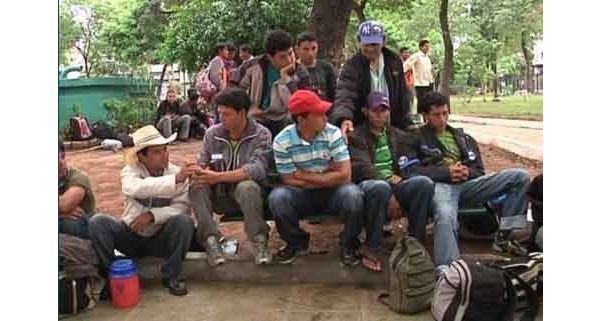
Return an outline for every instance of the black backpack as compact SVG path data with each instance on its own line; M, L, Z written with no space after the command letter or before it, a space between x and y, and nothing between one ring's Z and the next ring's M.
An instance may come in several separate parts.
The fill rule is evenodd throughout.
M487 266L478 262L468 263L460 258L451 263L449 267L439 275L432 299L431 311L435 321L448 321L452 320L469 321L513 321L515 312L516 302L515 290L510 279L501 270Z
M102 120L99 120L91 125L91 130L95 137L102 140L107 139L113 139L117 136L116 135L114 131L114 128L112 127L106 122Z
M93 308L95 304L91 282L91 277L84 277L76 279L67 278L65 271L60 271L59 274L58 293L59 303L59 314L75 314L79 312Z

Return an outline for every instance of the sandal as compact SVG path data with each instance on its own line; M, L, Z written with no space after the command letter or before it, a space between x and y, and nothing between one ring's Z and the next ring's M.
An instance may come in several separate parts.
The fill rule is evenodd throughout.
M373 272L381 272L382 270L382 263L380 259L376 256L370 253L370 251L366 249L365 248L362 252L362 258L361 262L364 267L369 270Z

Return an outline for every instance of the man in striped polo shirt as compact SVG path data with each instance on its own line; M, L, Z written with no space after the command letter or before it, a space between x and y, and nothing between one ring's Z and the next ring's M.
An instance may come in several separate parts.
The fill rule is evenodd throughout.
M293 262L296 257L307 253L310 235L299 227L300 214L313 212L336 213L340 214L344 221L344 229L340 235L340 260L343 265L355 265L361 262L357 252L360 244L358 237L362 229L363 198L361 189L350 181L351 175L350 155L340 129L328 123L326 114L331 106L330 102L322 101L314 92L306 90L298 90L289 99L289 110L295 123L288 126L275 137L273 145L277 170L280 174L285 185L274 189L269 196L269 205L281 238L288 244L277 253L280 263L287 264Z

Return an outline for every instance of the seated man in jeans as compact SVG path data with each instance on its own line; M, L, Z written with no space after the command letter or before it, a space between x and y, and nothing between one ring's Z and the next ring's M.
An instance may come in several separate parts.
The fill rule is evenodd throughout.
M429 208L434 189L434 183L430 178L414 174L413 169L416 157L412 144L414 139L406 133L388 124L390 103L387 96L380 92L374 91L367 96L367 108L363 109L367 121L355 129L349 136L349 148L352 159L352 180L360 186L364 194L367 249L363 253L363 265L374 271L382 271L381 261L377 256L383 255L383 228L388 216L396 214L401 205L408 215L409 221L409 234L425 243L426 227Z
M90 181L88 177L77 169L69 167L66 158L65 148L62 141L59 138L59 145L58 149L59 153L58 180L59 201L58 214L59 233L63 233L86 239L88 238L88 223L95 210L95 200Z
M169 88L167 91L167 99L161 102L159 105L155 122L156 127L166 139L170 137L174 131L177 132L177 140L186 141L189 137L192 117L183 113L177 95L177 91L173 88Z
M269 227L266 223L264 217L262 191L261 184L265 184L267 159L271 149L271 133L264 127L247 117L251 102L245 91L237 88L226 88L214 97L214 102L218 107L221 123L210 128L206 133L198 161L199 165L195 167L194 184L189 193L191 204L196 215L211 217L214 208L224 211L231 209L241 209L244 216L244 224L246 235L253 243L253 250L256 264L271 263L272 257L267 246ZM209 238L211 234L221 237L216 229L199 230L199 241ZM224 262L223 256L218 252L218 256L208 261L217 264Z
M458 238L457 234L458 228L457 212L460 205L467 204L480 204L506 193L500 214L500 226L491 250L505 254L525 254L526 250L519 244L509 239L512 229L524 228L526 225L527 193L529 185L529 174L521 169L506 169L492 175L485 175L481 156L476 141L459 128L454 128L448 125L449 101L447 97L437 92L431 92L424 95L422 108L426 123L419 131L418 155L420 162L415 168L418 173L429 177L436 182L432 205L434 224L434 251L435 265L439 268L449 265L451 261L459 257Z
M323 101L312 91L298 90L290 97L289 108L295 123L286 127L275 137L273 145L277 170L281 175L284 186L275 188L269 196L269 205L281 238L288 244L278 254L282 264L292 263L297 256L308 251L310 235L299 227L300 216L307 213L339 213L344 221L344 229L340 236L340 260L343 265L357 265L360 261L357 251L360 244L358 237L362 229L363 201L362 192L359 187L350 181L351 175L350 155L339 128L327 123L326 113L331 106L330 102Z
M172 295L181 296L187 294L186 284L178 279L185 256L190 247L194 232L194 224L190 214L187 179L191 177L192 171L187 167L182 169L170 163L167 145L175 139L175 134L165 139L154 126L148 125L138 130L131 135L135 146L127 150L127 165L121 171L122 190L125 195L125 209L121 218L100 214L95 215L89 222L89 234L99 258L101 275L105 275L115 257L114 249L131 257L156 256L164 259L161 269L163 287L167 288Z

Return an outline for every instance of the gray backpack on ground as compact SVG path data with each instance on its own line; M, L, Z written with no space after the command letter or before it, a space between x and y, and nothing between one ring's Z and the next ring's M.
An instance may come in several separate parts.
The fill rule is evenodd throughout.
M399 240L393 250L389 259L388 292L380 295L378 300L386 305L392 310L399 313L415 313L427 310L430 307L431 299L435 285L435 277L434 266L430 257L424 246L415 238L406 236Z

